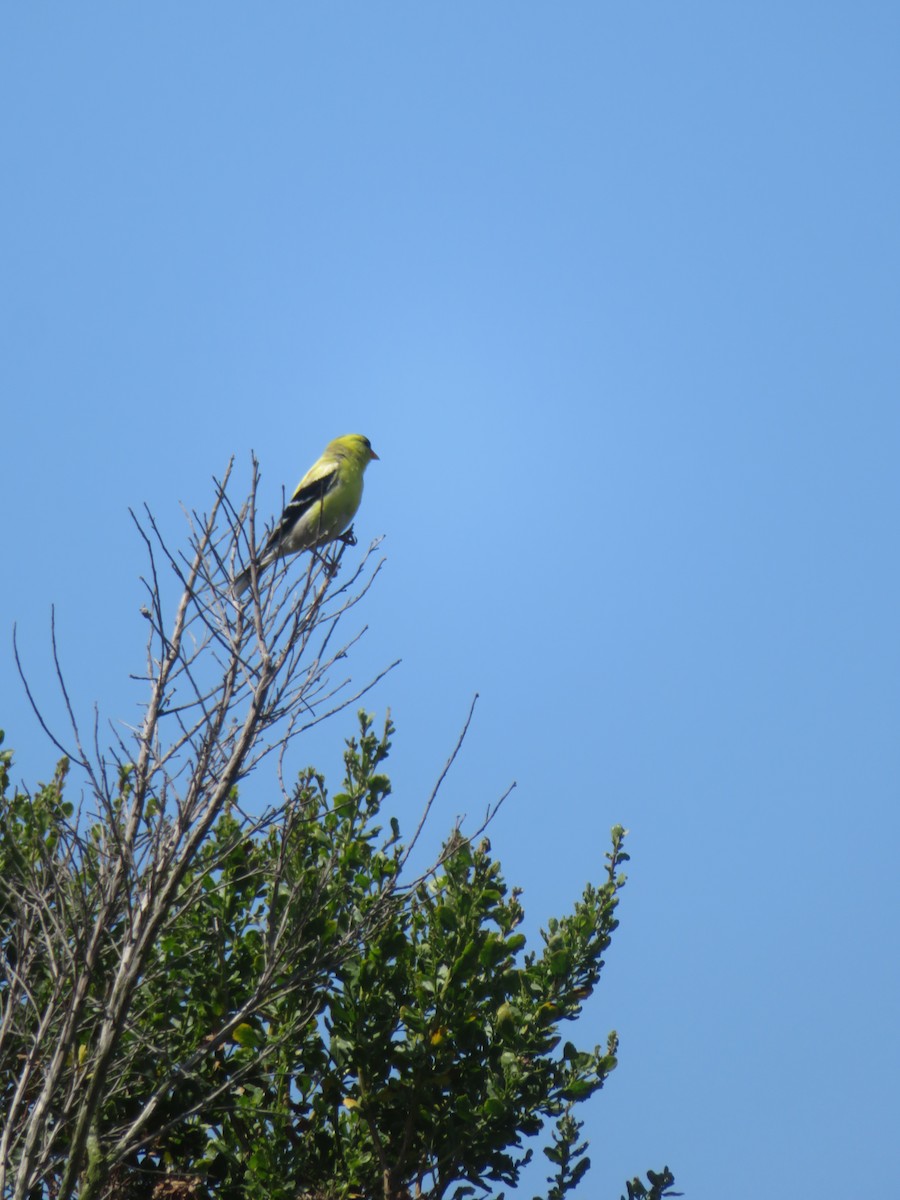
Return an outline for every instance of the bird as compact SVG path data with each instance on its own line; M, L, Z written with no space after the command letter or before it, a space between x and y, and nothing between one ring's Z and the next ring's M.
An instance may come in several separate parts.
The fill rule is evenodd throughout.
M379 458L367 437L359 434L347 434L330 441L321 455L301 479L262 551L257 568L257 578L269 564L282 557L317 548L340 537L352 523L362 497L364 472L371 461ZM238 598L251 586L251 569L249 565L234 578L233 594Z

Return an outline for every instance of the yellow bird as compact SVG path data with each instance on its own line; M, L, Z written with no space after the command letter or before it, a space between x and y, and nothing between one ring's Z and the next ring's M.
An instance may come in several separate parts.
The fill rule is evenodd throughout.
M257 569L257 577L270 564L279 558L316 548L341 536L349 527L358 509L362 497L364 472L370 461L378 458L368 438L358 434L340 436L329 443L320 457L301 479L278 524L264 546ZM233 586L235 596L240 597L251 585L251 571L248 566L236 576Z

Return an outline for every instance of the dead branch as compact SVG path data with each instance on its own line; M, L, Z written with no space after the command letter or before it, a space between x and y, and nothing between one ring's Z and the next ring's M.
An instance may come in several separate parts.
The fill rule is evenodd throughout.
M355 690L331 674L362 633L339 644L335 636L344 619L366 594L382 565L373 542L344 582L339 582L346 546L340 542L318 554L281 562L263 578L255 576L245 604L236 603L230 585L235 572L259 553L255 531L258 464L254 458L251 492L238 509L227 494L232 464L216 487L210 513L188 512L188 554L170 550L151 511L132 515L150 560L143 614L148 623L145 681L149 690L139 727L116 732L111 749L86 751L59 659L54 620L52 627L53 659L68 718L72 750L48 728L30 689L16 645L16 659L29 701L52 743L82 769L93 808L90 841L84 841L77 820L63 825L66 845L45 848L0 897L16 931L0 975L0 1050L28 1044L12 1093L1 1098L0 1195L21 1199L52 1178L57 1196L67 1198L76 1191L92 1126L106 1089L114 1085L127 1032L135 1055L143 1049L134 1034L140 993L153 969L156 940L203 892L190 876L209 832L244 779L271 753L282 759L287 746L308 728L356 703L390 668ZM290 985L284 969L293 933L285 916L267 935L267 961L253 994L176 1069L183 1075L224 1043L234 1029ZM149 1093L127 1128L118 1130L110 1164L158 1134L155 1117L166 1088ZM250 840L286 812L288 796L256 820L243 816L239 837ZM181 591L170 616L161 565L174 572ZM217 868L206 862L204 878Z

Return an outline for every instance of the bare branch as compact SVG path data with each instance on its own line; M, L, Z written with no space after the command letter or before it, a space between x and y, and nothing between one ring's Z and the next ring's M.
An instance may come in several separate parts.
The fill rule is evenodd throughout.
M95 712L92 753L86 752L58 653L54 613L50 624L53 660L75 747L74 754L52 733L32 694L14 636L15 660L30 704L53 745L83 769L96 819L85 842L74 825L61 822L62 841L41 850L42 858L32 868L23 863L16 896L4 885L0 899L16 916L18 959L0 975L0 1045L29 1045L12 1094L5 1099L0 1143L0 1194L21 1198L48 1180L63 1200L76 1191L90 1131L112 1073L121 1074L124 1037L130 1032L129 1055L137 1052L130 1013L154 969L157 940L166 928L206 893L192 875L214 823L233 799L234 787L269 754L282 755L298 735L361 698L390 668L356 690L329 675L365 630L331 650L339 623L367 592L381 567L371 546L344 583L337 582L346 548L342 543L303 560L284 560L261 580L254 569L247 604L236 604L230 589L234 569L257 560L256 495L260 469L253 458L251 494L239 507L226 494L233 463L217 483L210 513L187 512L189 552L184 556L170 550L150 509L131 515L148 555L146 675L149 692L138 726L115 733L112 749L101 749ZM288 910L283 908L280 924L269 933L268 964L254 992L179 1069L188 1073L244 1020L294 983L283 974L290 947ZM159 1127L153 1118L165 1091L163 1085L147 1097L128 1129L120 1131L112 1155L130 1153ZM241 819L239 838L247 843L289 810L282 783L282 803L260 820ZM166 562L183 587L173 614L168 618L158 562ZM204 864L201 880L223 866L215 856Z
M460 751L470 725L479 696L477 692L473 697L465 722L456 743L435 784L423 810L419 823L410 842L407 846L401 860L403 866L407 862L420 837L441 787Z
M150 509L130 514L147 551L146 670L139 680L148 689L137 724L114 726L110 747L102 747L95 710L92 751L86 751L60 662L54 615L51 625L53 659L77 753L69 754L44 722L15 653L29 702L54 745L82 768L87 791L85 808L69 817L55 808L46 817L54 838L35 836L15 866L15 881L0 878L0 916L15 929L12 959L0 960L0 1053L18 1062L13 1086L0 1097L0 1196L21 1200L42 1188L62 1200L81 1194L89 1144L100 1147L106 1170L155 1145L167 1132L220 1100L250 1069L238 1065L216 1076L210 1065L232 1061L235 1033L248 1020L266 1024L269 1032L257 1059L277 1053L318 1017L315 984L383 925L400 895L399 870L407 863L470 727L477 695L408 846L385 840L393 867L328 939L310 932L340 867L340 847L304 859L326 809L309 776L290 788L285 779L285 755L303 733L358 702L398 663L394 662L358 686L342 666L368 627L345 634L346 621L383 569L378 538L346 572L347 544L339 541L303 558L279 560L260 577L255 505L260 468L253 457L251 492L239 506L227 494L232 462L215 488L210 512L187 511L187 553L171 551ZM154 1041L154 1005L166 1004L168 949L194 921L215 921L213 945L220 944L223 965L234 933L212 912L223 883L257 886L253 854L267 838L277 849L254 934L261 945L250 990L226 998L202 1037L181 1042L170 1033ZM236 788L270 755L274 755L279 801L257 816L238 805ZM249 563L252 573L244 604L234 600L232 578ZM284 998L300 994L283 1029L269 1019ZM182 586L172 612L166 599L165 564ZM101 1127L104 1104L127 1097L123 1115ZM170 1067L147 1081L145 1063L160 1060ZM487 810L479 835L509 792ZM327 809L328 818L343 819L340 805ZM35 830L45 817L34 808Z

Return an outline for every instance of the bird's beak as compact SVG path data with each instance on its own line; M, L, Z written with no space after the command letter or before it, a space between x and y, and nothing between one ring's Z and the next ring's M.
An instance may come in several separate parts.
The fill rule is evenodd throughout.
M379 460L379 456L375 451L370 448L370 455L371 459L375 460Z

